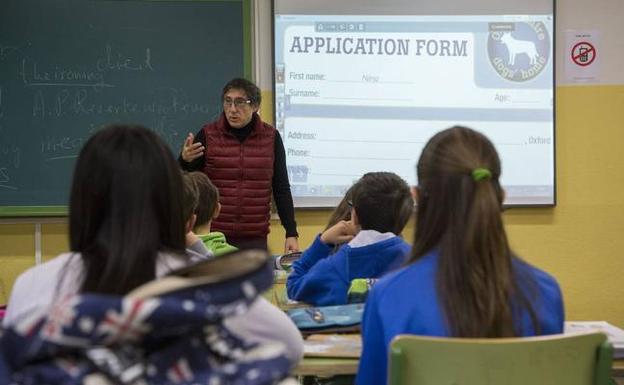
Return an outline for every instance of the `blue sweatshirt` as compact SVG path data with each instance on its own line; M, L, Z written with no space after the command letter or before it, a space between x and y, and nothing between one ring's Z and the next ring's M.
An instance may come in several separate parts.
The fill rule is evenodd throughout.
M387 364L390 342L397 334L410 334L430 336L449 336L442 309L442 305L438 302L435 281L438 259L438 252L431 252L416 262L402 269L387 275L376 283L369 293L362 322L362 331L363 349L356 381L356 385L380 385L387 383ZM517 273L532 277L535 283L537 295L529 298L535 311L542 335L562 333L564 318L562 295L558 284L552 276L518 259L514 259L513 265ZM524 311L515 321L524 336L531 336L535 334L528 312Z
M304 302L318 306L338 305L347 303L347 293L351 280L358 278L378 278L388 271L398 268L404 263L411 247L399 237L395 236L378 242L359 247L343 246L333 254L333 245L325 245L317 235L311 246L305 251L300 259L293 263L291 272L287 280L287 292L290 299Z

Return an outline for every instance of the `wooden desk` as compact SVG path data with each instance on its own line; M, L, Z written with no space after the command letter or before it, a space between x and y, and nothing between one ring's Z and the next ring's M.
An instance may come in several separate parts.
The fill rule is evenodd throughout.
M338 375L355 375L357 372L359 360L355 358L334 358L304 357L297 367L294 369L293 374L299 376L314 376L327 378Z
M615 381L617 385L624 385L624 359L615 359L613 362L612 367L612 371L611 375Z

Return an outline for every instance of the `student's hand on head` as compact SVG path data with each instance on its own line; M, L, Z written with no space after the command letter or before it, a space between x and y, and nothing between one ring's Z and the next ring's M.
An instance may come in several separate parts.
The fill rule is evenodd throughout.
M301 249L299 249L298 241L297 237L288 237L285 239L284 254L292 253L293 252L297 252Z
M346 221L342 220L337 223L333 226L325 231L321 235L321 241L325 244L340 244L348 242L356 235L357 231L356 227L352 221Z
M198 236L192 231L190 231L186 233L185 240L186 247L190 247L192 245L196 242L200 240Z
M194 135L190 132L184 142L182 149L181 154L182 159L186 162L190 162L202 156L203 156L204 146L199 142L193 143L194 139Z

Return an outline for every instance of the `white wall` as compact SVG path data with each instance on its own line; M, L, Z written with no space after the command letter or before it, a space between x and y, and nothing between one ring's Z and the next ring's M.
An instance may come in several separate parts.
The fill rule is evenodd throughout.
M557 2L556 17L556 49L557 67L556 76L558 85L564 85L575 84L565 79L565 61L569 59L570 53L566 48L566 34L571 31L592 31L596 36L596 50L597 54L595 64L598 68L595 84L624 84L624 70L622 70L624 63L624 0L597 0L593 1L581 0L564 0Z

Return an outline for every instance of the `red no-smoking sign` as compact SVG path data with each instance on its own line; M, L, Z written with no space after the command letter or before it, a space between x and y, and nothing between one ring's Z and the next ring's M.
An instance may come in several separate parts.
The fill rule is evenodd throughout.
M580 66L584 67L589 65L595 60L596 56L596 50L594 46L588 42L579 42L572 47L571 54L571 58L574 63Z

